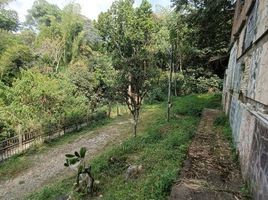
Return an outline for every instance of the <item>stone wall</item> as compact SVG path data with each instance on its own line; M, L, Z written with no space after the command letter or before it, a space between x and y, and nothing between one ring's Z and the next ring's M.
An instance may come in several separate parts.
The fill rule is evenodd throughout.
M268 200L268 0L238 0L237 2L232 33L232 48L230 52L230 58L228 68L225 73L225 77L223 93L223 100L224 110L229 117L235 143L239 154L243 177L249 182L254 199L261 200Z

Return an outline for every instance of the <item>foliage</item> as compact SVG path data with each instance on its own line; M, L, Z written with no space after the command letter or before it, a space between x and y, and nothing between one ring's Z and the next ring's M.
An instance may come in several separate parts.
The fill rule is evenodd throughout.
M79 152L75 151L74 154L67 154L65 155L66 159L66 161L64 164L64 166L69 167L75 166L77 169L76 182L75 187L77 191L86 194L91 194L93 193L93 189L94 179L91 174L91 166L86 167L85 158L86 153L87 149L85 147L81 147Z
M136 8L132 0L119 0L114 2L107 12L101 13L94 23L81 14L81 8L79 4L71 3L62 8L43 0L36 0L28 13L26 21L17 33L11 32L17 30L18 24L15 13L6 18L6 28L0 28L0 74L1 82L0 97L1 111L0 115L3 120L0 125L1 136L6 137L25 131L49 132L53 128L80 122L85 116L108 104L108 116L113 104L125 102L133 116L134 126L134 132L136 132L141 108L143 101L149 102L162 101L166 99L167 87L167 79L166 70L170 67L173 71L172 92L175 96L206 92L217 91L221 88L221 80L206 70L206 65L196 68L201 62L195 57L200 57L205 52L200 40L205 37L202 32L202 27L196 26L196 16L200 17L202 23L208 18L215 15L211 12L223 7L223 0L217 3L202 5L203 12L199 7L185 8L177 12L166 9L153 13L150 3L145 0ZM220 45L214 45L210 42L209 52L217 53L219 48L224 48L225 43L215 39ZM5 7L9 1L3 0L0 4L0 12L8 12ZM218 21L229 18L228 17L225 9ZM227 19L221 27L228 27ZM213 22L213 30L217 27ZM204 56L211 56L208 52Z
M172 91L176 90L176 92L179 96L183 96L193 94L211 93L220 92L222 89L222 80L216 75L204 70L202 67L197 69L193 69L183 70L183 72L178 72L173 74L173 80ZM167 73L161 73L152 90L148 92L145 99L147 103L152 103L164 101L167 99L167 89L168 77ZM177 83L176 85L174 84L175 80Z
M112 103L117 100L116 89L115 91L116 77L117 73L114 69L112 65L111 59L106 55L101 55L97 53L94 53L92 58L85 60L80 60L76 62L71 64L71 65L64 73L72 83L76 85L78 90L87 97L90 108L93 112L98 106L98 105L102 105L108 103Z
M13 87L9 88L8 97L8 101L4 107L1 107L0 117L2 122L9 128L15 131L17 134L23 132L44 132L46 125L53 125L60 126L64 124L64 121L71 117L74 118L85 114L86 108L86 101L84 97L76 93L76 87L69 82L65 80L47 76L35 70L28 70L22 72L21 78L16 79L13 84Z
M26 69L30 67L31 67L31 63L33 59L33 56L31 51L29 47L25 45L20 44L16 44L18 45L11 46L7 48L0 58L0 70L1 80L6 84L10 86L14 78L18 77L18 75L21 71L22 69Z
M167 99L168 83L168 77L167 73L163 72L161 72L157 80L154 84L152 90L150 90L147 94L145 99L146 103L152 104L153 103L162 102L166 100Z
M0 126L0 134L3 139L24 132L46 133L58 127L67 126L81 121L92 112L105 104L116 102L115 87L115 77L117 72L114 70L110 57L99 52L91 50L94 48L97 50L99 38L90 20L80 14L81 9L79 5L74 3L69 4L62 9L44 0L36 0L28 13L27 20L20 32L15 34L6 30L0 29L0 36L4 39L0 41L0 76L1 80L0 89L0 117L2 120ZM3 4L1 4L0 10L4 9Z
M81 147L79 153L76 151L75 150L74 154L67 154L65 155L66 159L66 163L65 161L64 166L69 167L72 165L74 165L78 163L79 163L78 169L78 173L80 173L83 169L85 166L84 160L86 152L86 148L85 147Z
M195 65L199 65L207 66L207 62L211 57L216 56L223 55L227 54L228 50L229 40L231 33L231 29L233 13L233 5L231 0L220 0L216 1L212 0L172 0L174 6L179 13L186 13L184 16L189 28L194 30L191 34L191 46L196 48L198 54L192 57L192 62L188 63L193 66Z
M179 12L175 12L172 10L162 9L158 14L159 17L162 23L162 29L165 28L168 34L167 40L168 44L163 46L167 46L164 53L167 53L168 47L171 52L169 53L172 54L172 63L174 64L173 69L176 73L179 69L181 73L183 71L185 63L189 63L190 59L193 58L196 53L197 50L195 46L192 42L192 35L195 30L195 27L190 27L185 18L185 17L186 16ZM163 38L159 41L162 42Z
M116 68L119 69L117 86L119 94L128 106L129 109L133 117L134 123L134 135L136 136L138 120L143 99L146 94L150 89L151 83L155 75L156 70L154 70L153 50L151 49L153 40L152 38L155 27L152 10L151 6L147 0L143 0L140 6L136 8L133 7L134 2L130 0L120 0L113 3L110 9L106 13L102 13L99 17L98 22L96 25L100 32L100 34L106 43L106 48L113 56L113 63Z
M56 19L57 21L60 17L60 10L57 6L53 4L49 4L47 1L43 0L35 0L32 7L28 12L28 14L26 18L26 23L29 25L36 27L39 25L43 24L47 26L51 25L51 21Z
M9 10L5 9L5 4L9 2L1 0L0 5L0 30L15 31L17 30L19 24L18 15L14 10Z
M172 185L176 179L182 165L187 152L187 148L196 130L200 118L189 113L180 115L178 119L175 115L168 124L163 116L165 112L165 108L163 104L146 107L146 112L150 113L146 119L151 119L144 123L145 129L135 138L131 138L116 146L111 149L104 152L91 161L92 171L100 182L97 193L103 195L103 199L165 199L169 193ZM205 107L214 108L220 105L220 95L194 95L180 98L176 98L173 109L175 113L179 113L190 106L194 109L204 108ZM70 177L63 182L58 182L51 185L39 192L31 195L29 199L54 199L60 194L66 194L72 186L68 183L75 179ZM136 178L126 182L124 176L128 164L143 164L144 171ZM187 105L193 102L193 104Z
M175 77L176 78L178 83L178 86L177 91L178 89L180 95L199 94L210 92L220 92L222 89L222 81L217 75L210 73L212 72L205 71L201 68L197 68L199 69L192 69L186 70L182 73L178 73Z

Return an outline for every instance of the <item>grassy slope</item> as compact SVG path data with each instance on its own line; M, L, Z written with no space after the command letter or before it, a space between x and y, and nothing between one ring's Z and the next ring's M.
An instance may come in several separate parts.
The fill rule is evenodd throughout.
M100 181L98 188L98 195L102 194L104 199L133 199L137 200L142 199L165 199L168 194L173 183L176 179L186 155L188 147L198 125L203 107L216 108L220 107L220 95L192 95L185 97L174 99L173 116L171 122L167 123L165 118L166 108L164 104L155 105L145 107L143 118L140 123L139 136L136 138L131 138L120 144L104 152L91 162L93 173L96 179ZM40 191L31 195L26 199L54 199L63 194L68 194L72 189L72 184L75 177L71 177L45 187ZM139 164L143 165L143 171L138 178L125 181L126 164ZM110 161L111 157L115 158L115 162ZM77 197L77 199L82 199L82 197Z

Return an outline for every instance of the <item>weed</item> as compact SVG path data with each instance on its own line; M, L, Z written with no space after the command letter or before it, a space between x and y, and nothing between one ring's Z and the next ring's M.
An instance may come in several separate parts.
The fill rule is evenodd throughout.
M174 99L174 103L173 112L180 115L180 118L172 118L170 122L166 122L165 113L165 104L150 105L145 110L140 125L140 129L137 138L130 138L119 144L107 150L95 158L91 161L92 173L95 178L100 181L98 189L98 195L103 195L103 199L133 199L137 200L148 199L165 199L169 193L172 185L176 179L186 155L188 147L197 128L200 119L201 111L204 107L215 108L220 106L220 95L209 95L193 95ZM71 190L71 187L60 182L49 187L51 192L50 197L41 195L44 190L31 195L32 199L50 199L61 193L62 188ZM143 170L139 176L133 179L125 180L125 173L128 165L143 165ZM76 199L83 199L81 196Z

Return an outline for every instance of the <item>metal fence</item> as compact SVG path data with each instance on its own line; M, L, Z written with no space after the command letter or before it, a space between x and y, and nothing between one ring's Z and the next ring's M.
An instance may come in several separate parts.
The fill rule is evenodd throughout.
M9 138L4 140L0 142L0 162L16 154L20 153L24 151L30 147L36 144L40 144L44 142L44 141L48 141L59 137L67 133L77 131L89 125L93 120L98 119L98 117L94 116L94 114L91 115L86 117L78 123L77 123L60 128L56 128L56 129L48 133L42 134L30 133L26 133ZM105 112L101 114L105 115Z

